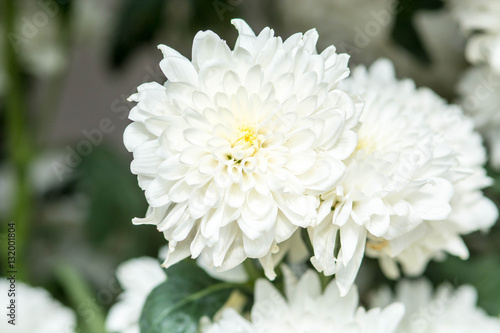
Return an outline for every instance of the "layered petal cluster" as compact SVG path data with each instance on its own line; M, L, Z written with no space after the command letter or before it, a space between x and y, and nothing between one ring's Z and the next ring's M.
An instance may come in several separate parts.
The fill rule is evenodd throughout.
M212 324L208 318L203 318L201 324L201 333L224 333L228 332L247 333L281 332L292 333L320 332L331 333L340 332L365 333L387 333L396 332L396 328L404 313L403 305L395 303L383 308L374 308L368 311L359 306L358 292L353 287L345 297L341 297L339 289L334 282L330 283L322 294L320 281L316 272L309 270L298 281L289 270L284 267L286 299L268 280L261 279L256 282L255 291L255 301L250 314L250 320L246 319L233 309L223 309Z
M493 333L500 332L500 318L489 317L483 309L477 307L477 292L472 286L466 285L455 289L445 283L434 290L430 282L423 280L411 281L403 280L397 284L395 295L389 288L380 289L371 299L371 305L380 307L396 302L404 304L406 312L397 329L397 333L439 333L458 332L469 333L476 332Z
M480 136L475 132L472 120L465 117L458 107L449 106L429 89L415 89L415 84L411 80L397 81L392 63L380 59L368 70L359 66L345 83L345 89L360 92L367 102L361 117L358 130L359 142L356 151L346 162L348 170L340 186L323 195L319 215L323 222L308 229L314 250L313 265L327 275L336 274L336 280L343 293L347 292L355 278L364 254L379 258L383 270L391 279L399 276L398 262L406 274L417 275L422 273L428 261L447 252L466 259L468 252L459 235L492 226L497 217L496 207L482 195L481 188L491 184L482 167L485 157Z
M339 88L339 82L348 76L347 55L337 54L333 45L318 55L315 47L318 37L316 30L295 34L283 41L267 27L257 36L243 20L232 20L240 34L232 51L213 31L198 32L193 41L192 62L168 46L160 45L164 58L159 65L169 80L163 85L151 82L140 86L131 99L138 103L130 113L131 124L124 133L124 145L135 156L130 169L137 175L150 207L145 218L133 220L137 224L155 224L169 242L169 252L164 265L169 266L188 256L195 258L201 255L207 265L223 271L236 266L248 257L260 259L269 278L274 277L271 255L279 251L278 244L290 238L295 230L316 224L319 195L337 185L347 169L343 162L355 149L358 137L352 129L357 123L363 104Z
M487 64L498 73L500 73L500 2L489 0L448 0L450 8L454 15L457 19L462 29L468 38L466 53L466 57L471 63L478 64Z
M481 66L472 68L465 73L458 86L458 91L461 97L461 103L465 109L475 120L477 129L484 135L485 139L489 145L490 161L493 167L500 170L500 78L500 74L491 71L491 69L485 66Z
M140 333L139 321L143 306L147 297L153 289L166 280L166 276L157 259L149 257L141 257L126 261L117 268L116 277L124 291L118 296L118 301L111 308L106 319L106 328L109 332L116 333Z
M54 299L47 290L39 287L33 287L16 280L15 293L15 318L13 325L7 321L12 319L8 315L11 311L7 308L8 304L7 292L10 288L10 281L5 277L0 277L0 290L5 294L1 296L5 303L4 313L0 322L0 331L12 333L74 333L76 330L76 315L72 310L64 306L58 301Z

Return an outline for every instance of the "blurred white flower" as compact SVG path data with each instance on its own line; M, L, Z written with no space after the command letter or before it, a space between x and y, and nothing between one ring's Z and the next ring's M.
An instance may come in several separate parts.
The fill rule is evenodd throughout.
M404 307L400 304L393 304L383 309L375 308L368 311L359 306L358 294L356 288L352 288L345 297L341 297L339 290L334 282L329 283L323 294L317 272L308 270L298 282L291 272L284 267L286 300L269 281L263 279L257 280L255 287L255 301L251 311L250 320L246 319L233 309L225 309L217 315L213 323L206 317L201 319L201 333L224 333L228 332L241 333L277 332L295 333L326 332L387 333L396 332L396 328L404 313Z
M413 23L424 48L428 55L430 63L424 63L409 53L401 53L401 56L391 57L399 74L404 77L411 77L420 86L425 86L431 88L443 96L452 96L455 92L455 86L463 71L468 65L464 55L465 39L460 32L458 24L451 13L445 9L440 10L425 10L417 11L413 17Z
M458 86L458 91L461 97L461 103L465 109L474 119L478 130L481 131L490 147L490 162L496 169L500 169L500 74L495 74L489 67L483 66L471 68L463 77Z
M259 259L270 279L274 277L272 254L279 250L278 244L287 240L298 227L307 227L315 224L320 194L330 189L340 181L346 169L342 162L353 152L358 139L352 128L356 125L363 104L338 88L338 83L348 76L347 55L336 53L333 45L318 55L315 47L318 35L315 30L293 35L284 42L268 27L257 36L243 20L232 20L240 33L233 51L212 31L200 32L194 37L192 62L167 46L159 45L165 57L159 64L168 79L164 86L154 83L142 84L130 100L138 102L129 115L134 122L124 132L124 145L135 155L130 169L136 174L150 206L146 218L133 220L137 224L155 224L169 242L169 253L163 266L167 267L188 256L195 258L201 255L207 266L223 271L235 267L248 257Z
M363 67L358 67L344 85L348 90L360 92L366 101L366 107L361 117L358 131L359 143L356 151L346 162L348 171L340 186L323 196L319 214L323 221L320 225L308 228L315 255L311 260L316 268L328 275L335 274L340 289L344 294L353 283L365 252L370 256L379 257L382 268L389 277L395 278L400 275L396 262L400 262L405 273L415 275L421 274L429 260L438 256L444 251L466 258L469 254L459 235L492 226L497 216L496 207L482 195L480 189L491 184L482 167L485 157L480 136L474 132L472 120L465 117L458 107L449 106L429 89L416 89L412 80L397 81L392 63L380 59L368 71ZM340 250L335 257L335 249L340 245ZM339 235L340 244L335 244Z
M116 23L116 15L119 11L114 1L86 0L78 0L73 2L72 6L72 24L75 30L75 37L86 43L108 43Z
M28 169L29 184L34 193L39 196L45 195L51 191L63 187L72 178L65 174L63 178L54 171L54 165L64 163L64 159L65 155L63 151L55 150L48 150L40 152L31 162ZM86 198L81 194L78 193L67 196L63 199L44 205L44 214L48 214L49 220L63 220L67 222L71 222L78 223L84 220L86 213ZM13 198L10 194L16 185L16 171L14 167L11 163L1 163L0 168L0 217L5 217L9 214L13 204Z
M405 305L406 313L397 330L398 333L446 333L451 332L470 333L474 332L489 333L495 333L500 332L500 318L489 317L483 309L476 307L477 293L473 286L462 286L455 290L449 284L443 284L434 291L432 285L426 280L421 279L417 281L403 280L397 284L395 296L389 288L383 288L373 295L370 305L381 307L397 301Z
M324 45L335 44L339 50L350 54L355 61L360 61L364 63L369 63L381 56L386 56L394 50L391 35L395 15L399 10L397 1L393 0L314 0L310 1L294 0L279 0L279 7L285 27L292 29L308 29L315 27L322 36Z
M458 21L463 31L468 38L466 53L467 59L474 64L481 63L487 63L495 72L500 73L500 2L495 0L448 0L450 9Z
M56 2L33 1L23 0L19 2L19 18L16 22L16 28L13 34L9 36L23 68L31 74L41 77L50 76L60 73L66 66L68 61L64 51L64 47L62 38L61 19L60 14L61 12L60 5Z
M2 293L2 299L5 300L3 308L4 313L0 322L0 332L19 333L73 333L76 329L76 315L72 310L64 306L58 301L53 298L48 291L40 287L33 287L19 281L15 281L15 310L16 316L15 325L8 324L10 310L5 308L9 305L7 295L10 288L10 281L5 277L0 277L0 290Z
M118 298L118 302L111 307L106 320L106 327L108 331L115 333L140 333L139 321L143 306L149 293L160 284L166 280L166 275L160 265L160 263L157 259L148 257L140 257L122 263L117 269L117 278L124 291Z

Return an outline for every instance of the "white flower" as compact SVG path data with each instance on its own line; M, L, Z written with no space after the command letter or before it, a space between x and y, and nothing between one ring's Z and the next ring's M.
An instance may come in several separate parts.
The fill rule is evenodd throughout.
M449 284L443 284L434 291L432 286L427 280L409 281L403 280L397 284L395 296L388 288L379 290L371 300L371 306L385 306L393 302L400 302L405 305L406 313L398 328L397 333L446 333L450 332L463 333L479 332L484 333L495 333L500 332L500 318L489 317L484 311L476 306L477 298L477 291L471 286L462 286L455 290Z
M500 73L500 2L495 0L449 0L450 9L457 19L464 33L469 37L467 45L466 54L469 61L473 63L486 63L493 68L496 72Z
M405 273L415 275L421 274L429 260L439 256L445 251L465 258L469 254L459 235L491 226L497 217L496 207L488 199L484 198L480 189L490 184L482 167L485 157L480 136L473 131L473 122L464 116L458 107L448 106L429 89L416 89L412 80L397 81L391 64L384 59L375 63L368 72L364 67L357 68L345 83L353 91L359 91L366 100L366 106L361 117L358 131L359 143L356 151L346 162L348 171L340 186L324 195L320 210L320 217L325 219L320 225L308 228L315 255L311 260L316 268L328 275L336 274L336 280L342 292L346 292L354 280L365 252L370 256L379 257L383 270L390 277L395 278L400 274L396 262L400 262ZM340 244L336 244L337 236L341 237ZM334 252L340 246L338 254Z
M376 308L367 311L358 305L358 294L356 288L352 288L345 297L341 297L339 290L334 282L329 283L323 294L317 272L309 270L298 281L288 269L284 269L286 300L269 281L263 279L257 280L255 288L255 302L251 311L250 320L243 318L239 313L232 309L224 309L213 324L206 318L201 319L201 333L224 333L228 332L241 333L281 332L286 333L319 333L352 332L389 333L394 332L404 313L404 307L400 304L392 304L384 309Z
M486 66L472 68L464 75L458 86L458 91L461 96L461 102L466 111L468 111L474 119L478 130L481 131L490 147L490 162L496 169L500 169L500 78L500 74L495 74Z
M117 278L124 291L119 297L117 303L111 307L106 320L106 327L108 331L115 333L140 333L139 322L142 309L148 295L153 289L166 280L166 276L157 259L148 257L142 257L129 260L121 264L117 269Z
M76 329L76 316L74 312L53 298L47 290L39 287L33 287L19 281L15 281L15 298L7 298L7 294L11 288L11 284L7 277L0 277L0 290L2 294L3 312L2 319L0 322L0 331L12 333L73 333ZM15 325L8 324L8 320L14 319L8 316L10 310L5 308L10 305L9 299L15 299Z
M169 254L163 266L169 266L188 256L195 258L201 255L209 267L215 266L221 271L235 267L248 257L260 259L268 277L274 278L272 254L278 251L278 244L288 239L298 227L307 227L316 223L316 209L319 204L319 195L337 184L345 172L343 160L351 154L357 143L357 136L351 129L356 125L362 105L337 87L338 83L348 75L348 55L336 53L333 45L318 55L315 48L318 35L315 30L293 35L284 42L267 27L257 36L243 20L232 20L240 33L233 51L212 31L199 32L194 38L192 62L167 46L159 45L165 57L159 65L169 80L164 85L149 83L141 85L131 100L138 102L129 115L134 122L124 132L124 144L135 155L130 169L136 174L150 206L146 218L133 220L137 224L155 224L169 242Z

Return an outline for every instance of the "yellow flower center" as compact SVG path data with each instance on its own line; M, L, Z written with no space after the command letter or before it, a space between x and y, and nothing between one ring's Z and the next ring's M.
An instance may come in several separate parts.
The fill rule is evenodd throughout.
M355 150L357 151L362 150L369 154L375 151L376 149L376 144L374 140L371 140L367 138L359 138L358 141L358 143Z
M231 142L231 147L240 146L244 149L247 149L253 146L258 149L259 143L258 136L256 132L255 127L248 125L244 124L236 131L235 135L236 139Z

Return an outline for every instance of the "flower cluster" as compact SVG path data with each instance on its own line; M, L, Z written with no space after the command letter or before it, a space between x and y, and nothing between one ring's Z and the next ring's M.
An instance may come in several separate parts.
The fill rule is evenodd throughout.
M396 304L367 311L359 308L356 287L352 288L365 255L378 259L383 272L391 279L400 278L400 269L405 275L417 276L423 273L429 261L450 254L466 259L470 255L461 235L490 228L498 218L497 208L481 191L493 182L485 173L486 152L473 120L457 105L450 105L428 88L417 88L412 80L398 80L390 60L378 60L369 68L357 67L349 78L348 55L338 54L332 45L319 54L316 50L318 35L314 29L302 34L295 34L284 41L267 27L256 35L243 20L232 20L239 33L234 50L211 31L199 32L194 39L191 61L165 45L158 46L164 55L160 65L168 80L165 84L145 83L129 99L138 103L130 112L131 123L124 133L124 144L134 157L131 168L145 194L149 207L146 217L134 219L134 224L154 224L169 242L164 267L168 267L187 257L195 258L212 277L221 278L229 271L228 281L239 283L255 278L253 262L248 275L243 273L240 264L249 258L258 259L268 279L277 277L274 268L286 254L291 259L309 259L316 271L335 276L322 295L317 273L308 270L298 282L285 266L286 299L266 280L257 280L250 320L233 309L222 309L213 322L206 317L202 324L202 332L308 332L312 331L395 332L404 309ZM307 234L309 243L301 237Z
M489 317L484 311L476 306L477 298L477 292L472 286L466 285L460 287L456 290L447 284L440 285L434 292L432 285L426 280L422 279L415 281L408 281L404 280L398 283L395 294L392 293L388 287L381 289L372 296L370 305L379 307L386 306L394 302L398 302L404 305L406 312L398 327L397 332L404 333L418 333L422 332L433 333L456 332L480 332L489 333L500 332L500 318Z
M484 135L490 146L491 156L491 163L496 169L500 169L500 117L498 113L500 106L500 60L500 5L499 1L477 0L473 1L467 0L449 0L450 9L468 38L466 53L467 58L474 66L466 72L458 86L458 91L461 97L461 102L464 107L474 118L477 127Z
M333 282L328 285L323 293L317 273L311 270L307 271L298 281L291 272L284 266L286 300L280 293L269 281L263 279L256 281L255 294L255 301L251 311L250 320L245 319L235 310L231 308L224 309L213 323L207 318L202 318L201 327L201 333L225 333L229 332L244 333L277 332L297 333L316 332L397 333L396 328L404 313L404 308L401 304L395 303L383 308L373 308L368 311L359 306L358 294L355 288L351 289L346 296L341 297L339 289Z
M131 99L139 103L129 114L133 122L124 133L125 146L135 155L131 168L137 175L150 205L147 217L133 222L155 224L169 242L169 251L164 266L169 266L188 256L195 258L201 255L205 263L222 271L235 267L247 258L259 258L269 278L274 278L274 255L298 228L307 228L314 251L312 262L317 269L328 275L337 274L337 282L343 294L347 293L355 278L364 253L379 258L383 269L389 277L396 278L399 274L396 263L400 263L407 274L421 274L428 261L446 252L466 258L469 254L459 235L492 226L497 217L496 207L480 193L490 182L483 169L485 154L480 137L474 130L472 120L464 116L458 107L448 105L430 90L416 89L412 80L397 82L392 65L386 61L378 61L369 71L359 67L348 80L347 55L337 55L332 47L317 55L314 45L318 37L314 30L292 36L284 42L266 27L257 37L242 20L234 20L240 34L233 51L213 32L199 32L194 41L192 62L166 46L159 46L165 56L160 65L169 80L164 86L154 83L143 84ZM360 94L367 103L360 120L360 104L356 94Z

